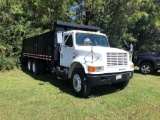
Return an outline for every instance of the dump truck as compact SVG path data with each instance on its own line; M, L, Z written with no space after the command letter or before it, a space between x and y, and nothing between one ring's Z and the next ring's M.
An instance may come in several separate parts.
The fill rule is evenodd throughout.
M40 74L47 70L51 71L51 72L56 74L58 78L64 79L70 79L72 89L76 96L83 97L85 98L89 96L91 88L101 85L110 84L117 88L121 90L125 88L128 84L133 75L134 69L134 64L130 61L129 52L121 49L115 48L110 47L108 37L104 34L100 32L100 27L83 25L79 24L69 23L60 21L54 22L54 29L49 32L29 38L24 39L23 41L22 54L23 60L26 64L27 69L35 74Z

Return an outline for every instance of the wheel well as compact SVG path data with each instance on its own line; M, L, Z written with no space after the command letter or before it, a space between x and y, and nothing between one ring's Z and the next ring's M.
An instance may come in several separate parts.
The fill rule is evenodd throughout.
M154 63L152 61L148 60L144 60L140 62L139 66L141 66L141 64L146 63L148 63L152 65L155 70Z
M79 62L75 62L71 64L69 71L68 78L71 78L72 73L74 69L79 68L83 68L84 69L82 65L82 64L79 63Z

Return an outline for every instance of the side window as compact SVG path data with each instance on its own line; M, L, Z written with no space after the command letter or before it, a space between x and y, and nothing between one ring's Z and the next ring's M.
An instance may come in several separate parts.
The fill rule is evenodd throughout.
M73 46L73 42L72 35L66 35L65 38L65 45L69 47L72 47Z
M160 52L158 55L159 59L160 57Z

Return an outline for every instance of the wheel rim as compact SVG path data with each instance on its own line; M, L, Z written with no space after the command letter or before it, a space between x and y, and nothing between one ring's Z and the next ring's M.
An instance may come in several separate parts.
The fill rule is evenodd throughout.
M79 75L77 74L75 74L73 78L73 86L76 92L79 92L81 89L81 79Z
M149 65L143 65L141 68L142 73L145 73L146 74L151 72L151 69Z
M30 62L28 62L28 70L32 69L30 67Z
M33 63L32 67L32 71L35 72L35 63Z

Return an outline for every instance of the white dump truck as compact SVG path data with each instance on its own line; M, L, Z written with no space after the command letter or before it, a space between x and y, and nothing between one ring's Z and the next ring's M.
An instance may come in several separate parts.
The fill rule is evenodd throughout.
M124 50L110 47L107 36L100 32L100 27L82 25L69 23L59 21L54 23L54 30L50 31L50 32L33 37L29 38L23 40L23 60L26 61L28 70L34 72L32 73L38 74L42 73L47 69L51 70L51 72L56 73L59 78L66 79L70 79L73 90L75 94L80 97L88 97L90 92L91 88L95 86L107 84L111 84L119 89L125 88L128 84L133 75L134 67L133 63L130 60L128 52Z

